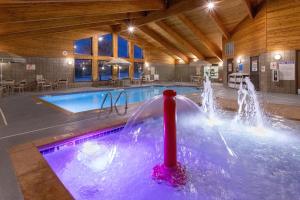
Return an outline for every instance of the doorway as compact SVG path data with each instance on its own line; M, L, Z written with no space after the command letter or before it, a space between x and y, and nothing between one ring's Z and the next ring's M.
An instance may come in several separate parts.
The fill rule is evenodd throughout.
M260 89L259 71L260 70L259 67L259 56L252 56L254 57L250 57L250 78L252 82L255 87L256 91L259 91Z
M234 68L233 59L231 58L232 59L227 59L227 84L229 81L229 75L234 72Z

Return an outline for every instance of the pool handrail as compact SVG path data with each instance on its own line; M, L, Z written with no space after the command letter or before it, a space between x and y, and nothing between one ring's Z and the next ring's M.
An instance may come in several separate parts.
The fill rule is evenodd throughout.
M105 103L109 95L110 97L110 114L113 110L113 98L111 92L107 92L105 95L105 96L102 102L101 107L100 109L103 110L104 103Z
M125 96L125 109L129 108L128 107L128 95L126 91L124 90L120 92L114 104L114 108L115 107L117 106L117 102L118 102L122 94L126 95Z
M120 92L114 104L115 109L117 113L117 114L122 115L125 115L127 113L128 105L128 95L126 91L124 90ZM119 100L122 95L123 93L125 96L125 112L122 114L120 114L120 113L117 107L117 104Z
M2 117L3 121L6 127L8 124L6 118L2 109L0 107L0 113Z

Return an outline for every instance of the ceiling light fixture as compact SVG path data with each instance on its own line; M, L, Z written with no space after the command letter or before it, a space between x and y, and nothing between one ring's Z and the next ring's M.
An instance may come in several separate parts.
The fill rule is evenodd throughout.
M213 2L208 2L207 7L210 11L211 10L214 9L215 5Z
M129 25L128 30L131 34L132 33L134 32L135 28L136 27L130 26Z

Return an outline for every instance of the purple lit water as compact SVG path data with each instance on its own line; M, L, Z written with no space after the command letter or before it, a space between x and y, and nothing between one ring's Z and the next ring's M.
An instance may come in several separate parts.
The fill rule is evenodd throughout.
M104 199L115 200L119 199L142 200L164 199L231 200L300 200L300 123L279 118L269 118L268 128L258 128L245 126L234 121L234 113L228 112L219 113L219 118L214 120L208 119L201 114L195 114L178 116L178 160L186 166L189 179L187 184L182 187L175 188L165 184L155 182L151 177L152 167L163 161L163 129L161 117L148 118L141 123L125 128L123 132L108 135L74 146L43 155L53 170L75 199L89 200L94 199Z

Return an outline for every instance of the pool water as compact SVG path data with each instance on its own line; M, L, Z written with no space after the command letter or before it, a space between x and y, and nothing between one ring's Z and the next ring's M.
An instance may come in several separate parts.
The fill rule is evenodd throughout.
M191 115L177 116L177 126L178 160L186 167L188 178L187 185L180 187L172 187L164 183L158 183L151 178L151 171L155 165L163 162L163 121L161 117L151 117L130 128L137 137L133 138L124 127L122 131L109 134L82 142L77 142L60 149L52 147L55 151L43 151L43 155L59 178L75 199L81 200L104 199L114 200L123 199L140 200L165 199L180 200L184 199L195 200L251 200L255 199L274 200L299 200L300 194L300 122L291 121L281 118L271 118L267 121L270 128L257 128L239 124L233 120L235 114L231 112L222 112L213 123L208 123L207 118L200 115Z
M177 93L182 95L194 93L200 93L199 89L195 87L183 86L147 86L145 87L138 87L122 89L107 90L103 90L94 92L87 92L77 93L58 95L53 95L41 96L40 99L59 107L70 112L75 113L92 110L100 108L105 95L109 92L111 92L113 99L113 103L115 102L118 96L121 91L125 90L128 96L128 103L135 103L142 102L148 100L157 95L161 95L164 90L169 89L175 90ZM125 98L123 94L119 100L117 104L118 106L125 105ZM110 107L110 101L109 97L105 102L103 107L106 108Z

